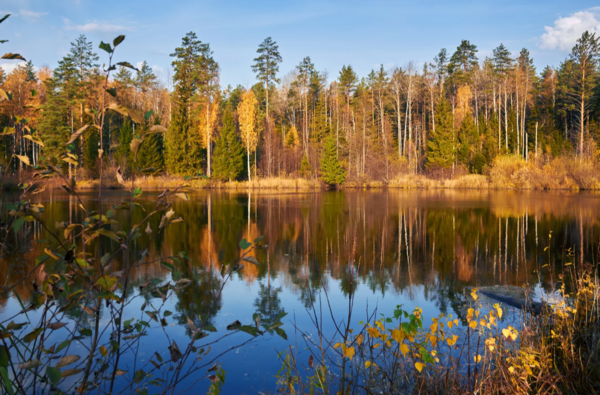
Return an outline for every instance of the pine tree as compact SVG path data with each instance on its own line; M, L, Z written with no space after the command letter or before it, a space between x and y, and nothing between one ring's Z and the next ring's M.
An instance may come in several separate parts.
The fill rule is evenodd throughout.
M277 43L273 41L271 37L267 37L259 46L257 50L259 56L254 59L255 63L252 67L252 70L257 74L257 78L265 84L266 98L266 112L267 122L269 122L269 91L271 87L271 83L278 83L279 81L276 76L276 75L279 70L279 65L282 61L282 58L279 52Z
M436 126L435 131L430 131L427 146L427 161L426 166L428 169L439 168L443 169L451 167L455 160L455 147L456 143L454 135L453 118L449 102L444 98L441 99L437 107L436 114Z
M220 132L220 137L217 139L213 162L213 178L232 181L237 179L243 171L244 167L244 149L241 143L237 138L235 122L233 115L230 111L226 111L223 115L223 126Z
M343 184L347 173L342 167L341 163L338 158L335 139L330 136L328 136L324 141L323 151L320 164L320 174L323 181L330 186L339 185Z
M466 114L466 115L461 125L458 136L459 147L457 154L459 162L464 165L472 171L473 160L479 151L478 142L478 131L470 112Z
M212 62L212 52L208 44L202 43L193 32L189 32L182 40L182 44L171 56L175 58L172 63L174 70L175 91L173 100L176 104L168 131L165 137L165 146L166 152L165 159L167 170L174 174L193 174L202 170L203 154L198 133L193 127L190 113L192 104L192 97L196 93L203 83L205 64Z

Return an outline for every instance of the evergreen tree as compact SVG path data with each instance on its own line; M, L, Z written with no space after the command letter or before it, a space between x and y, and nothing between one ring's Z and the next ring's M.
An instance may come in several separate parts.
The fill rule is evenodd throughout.
M479 151L478 145L479 141L477 128L472 117L470 112L466 114L466 115L461 125L458 136L459 147L457 154L459 162L466 166L472 172L473 160Z
M147 92L149 90L157 84L157 79L151 67L147 63L146 61L143 61L142 65L138 71L136 76L135 83L136 87L143 92Z
M144 138L137 155L137 168L140 169L153 168L158 171L164 168L164 144L163 140L164 138L162 133L155 133L144 137ZM159 120L157 116L154 123L159 125Z
M339 185L343 184L347 173L342 167L341 163L338 158L335 138L328 136L324 141L322 157L320 163L320 174L323 181L330 186Z
M33 64L31 60L29 60L25 65L25 70L27 74L26 82L37 82L37 78Z
M132 140L133 136L133 129L131 121L127 116L121 128L117 132L117 137L119 142L117 146L113 155L117 163L125 174L131 171L133 166L133 158L131 154L130 148L130 144Z
M237 138L235 120L231 111L226 111L223 115L223 126L220 132L220 137L217 139L213 162L213 177L217 179L233 181L239 178L244 169L244 149L241 143Z
M71 130L67 122L66 112L65 97L58 88L60 82L55 78L49 78L45 81L46 91L46 101L42 107L43 112L43 116L39 118L38 125L38 131L45 145L41 149L43 159L44 159L55 165L59 164L58 158L65 152L65 144L69 138Z
M449 103L444 97L438 104L436 111L436 126L435 131L430 131L427 146L427 162L426 167L429 169L438 168L445 169L451 167L455 160L456 151L455 148L456 143L454 133L453 118L451 108Z
M212 62L212 52L208 44L202 43L193 32L189 32L182 40L181 46L175 49L171 56L175 58L173 62L175 87L173 100L176 104L165 140L166 153L165 158L167 170L174 174L192 174L202 170L203 154L198 133L193 127L190 113L192 104L192 98L204 82L204 72L206 64Z
M254 59L255 63L252 67L253 72L257 73L257 78L265 84L266 98L266 113L267 123L269 120L269 92L271 88L271 83L278 83L280 79L277 79L276 75L279 70L279 65L282 61L282 58L279 52L277 43L273 41L271 37L267 37L259 46L257 50L259 56Z

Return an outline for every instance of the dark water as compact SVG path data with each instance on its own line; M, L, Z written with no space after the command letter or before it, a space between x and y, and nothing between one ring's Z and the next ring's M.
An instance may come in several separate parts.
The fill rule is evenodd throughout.
M306 310L320 295L309 290L325 289L335 317L342 318L348 313L348 293L352 288L351 271L358 272L359 282L356 286L353 325L365 317L365 312L374 308L389 315L399 303L408 311L418 306L424 310L425 322L441 313L459 315L464 287L502 284L533 285L540 294L551 286L544 264L559 270L565 264L596 263L598 252L600 195L585 193L562 193L470 191L353 191L322 193L249 193L199 192L190 194L190 201L175 201L173 210L185 219L151 241L144 235L132 248L141 250L149 247L151 262L133 271L133 280L138 286L153 278L169 281L171 273L157 261L159 257L185 250L191 261L178 268L182 275L193 280L193 285L167 299L166 308L174 313L169 318L168 336L184 346L190 340L187 317L213 315L212 322L218 331L205 341L226 333L226 326L236 320L250 324L255 311L269 317L288 312L283 321L288 340L275 333L268 333L243 346L249 335L238 333L212 345L211 356L229 351L218 359L226 373L226 393L251 393L274 388L276 371L281 367L277 352L296 347L302 359L303 336L316 336ZM20 280L43 249L36 240L50 237L38 224L28 223L15 235L8 235L9 257L0 262L0 278L10 285ZM75 198L55 192L35 196L45 205L44 220L52 231L57 221L80 221L84 218ZM266 246L252 253L262 265L248 264L225 285L222 297L216 300L223 281L221 274L222 263L236 260L241 252L237 244L243 237L251 241L263 234ZM148 359L158 350L165 350L168 343L163 330L153 328L143 340L137 357L138 363ZM0 322L21 310L12 293L9 298L0 301ZM134 300L127 311L131 318L141 316L140 307L144 302L161 304L148 296ZM24 302L32 297L33 289L27 280L14 289ZM123 200L123 192L108 192L105 203L107 208ZM190 376L181 388L194 384L199 391L206 391L208 380L198 382ZM97 209L96 193L83 194L83 203ZM145 192L140 201L143 206L151 208L156 194ZM129 211L117 212L116 220L130 227ZM117 249L116 243L103 237L103 250ZM137 223L143 216L142 209L134 209L133 222ZM77 320L83 314L75 308L70 314L70 320ZM325 332L333 333L333 326L325 319ZM156 230L159 222L158 216L150 225ZM124 362L133 366L135 357ZM305 334L295 331L294 325Z

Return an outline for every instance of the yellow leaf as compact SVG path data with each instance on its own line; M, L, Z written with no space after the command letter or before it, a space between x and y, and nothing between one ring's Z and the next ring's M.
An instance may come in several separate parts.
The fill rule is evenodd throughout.
M415 363L415 367L420 373L425 365L422 363L419 362Z
M359 335L358 337L357 335L356 341L358 346L360 346L362 344L363 340L363 335Z
M366 362L365 360L365 368L367 368L367 369L371 367L372 363L371 362L367 360Z
M107 354L107 349L104 345L100 346L100 352L103 357L105 357Z
M477 323L476 321L472 321L469 323L469 327L472 327L470 328L475 329L477 327Z
M447 323L449 329L452 329L454 324L452 323L454 322L450 321Z
M344 357L348 357L351 361L355 353L355 351L354 347L347 347L346 349L345 347L343 354Z
M510 330L508 329L502 329L502 333L506 339L507 338L510 336Z
M381 346L381 344L379 343L376 344L372 347L375 349Z
M474 292L471 293L472 298L476 301L478 298L477 294Z
M477 355L473 357L475 358L474 359L475 363L479 363L481 360L481 355Z
M404 356L409 352L409 348L406 344L402 343L400 346L400 349Z
M334 345L334 349L336 349L340 347L340 343L339 342Z
M510 366L512 367L509 367L509 371L512 373L514 373L515 370L514 367Z

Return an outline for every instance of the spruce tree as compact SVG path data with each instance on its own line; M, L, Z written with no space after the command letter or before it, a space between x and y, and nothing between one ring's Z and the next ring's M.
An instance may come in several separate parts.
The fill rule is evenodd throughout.
M320 164L320 173L322 181L331 186L343 184L346 176L346 172L342 167L341 163L338 158L335 139L330 136L328 136L324 141L323 151Z
M230 111L226 111L223 115L223 126L220 132L220 136L217 140L213 160L213 178L232 181L238 179L244 169L244 149L241 143L237 138L235 121L233 115Z
M58 159L65 151L65 144L68 140L70 136L71 130L67 122L67 111L65 103L65 97L58 89L59 81L55 78L49 78L44 83L46 86L46 102L42 105L43 115L39 118L38 125L38 131L44 143L42 150L42 158L54 165L59 165Z
M130 118L126 118L121 128L117 131L117 135L119 143L115 150L113 155L117 163L121 168L123 172L128 172L132 170L133 162L133 158L131 154L130 148L130 144L133 137L133 129Z
M436 114L436 126L435 131L430 131L427 146L427 160L426 167L429 169L439 168L444 169L451 167L455 160L456 151L455 148L456 143L454 134L453 119L452 113L449 102L444 98L441 99L437 107Z
M457 154L459 162L464 165L472 171L473 159L479 151L478 142L478 132L472 116L469 111L465 117L460 128L458 138L458 150Z
M137 168L140 169L153 168L158 171L164 168L164 144L163 140L164 138L162 133L155 133L144 137L137 156ZM156 119L158 125L158 116Z
M173 109L173 117L165 138L165 146L166 152L165 159L167 170L174 174L193 174L202 170L204 151L201 147L199 133L193 126L191 116L192 98L205 82L207 66L214 64L209 44L202 43L193 32L189 32L182 40L182 44L170 55L175 58L173 62L175 88L173 100L176 105Z

